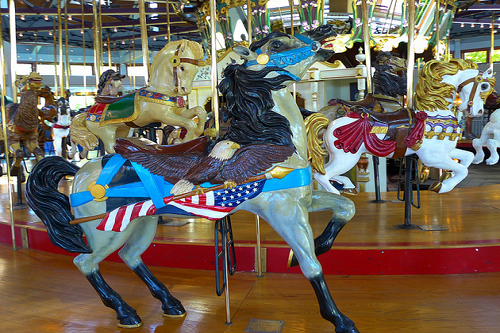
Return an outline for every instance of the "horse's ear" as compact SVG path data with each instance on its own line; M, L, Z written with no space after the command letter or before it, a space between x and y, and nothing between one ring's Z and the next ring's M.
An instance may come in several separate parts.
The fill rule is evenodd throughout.
M492 69L490 68L489 67L483 75L483 77L488 78L492 77L494 74Z
M233 46L233 51L242 57L242 58L247 59L248 59L249 56L250 58L251 52L247 47L240 45L237 45Z
M186 39L182 39L181 42L180 52L184 52L186 48L188 45L188 43Z

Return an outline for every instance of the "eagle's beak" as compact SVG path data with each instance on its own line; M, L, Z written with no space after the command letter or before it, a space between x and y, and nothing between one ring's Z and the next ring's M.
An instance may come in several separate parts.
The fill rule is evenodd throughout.
M234 142L233 142L231 146L232 149L238 149L242 147L238 144Z

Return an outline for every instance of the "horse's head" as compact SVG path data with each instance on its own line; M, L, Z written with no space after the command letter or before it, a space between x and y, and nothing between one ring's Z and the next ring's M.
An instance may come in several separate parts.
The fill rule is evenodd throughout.
M69 110L69 103L67 99L63 97L60 97L57 101L57 109L59 114L62 115L67 115Z
M34 91L37 91L41 88L43 83L43 79L41 75L35 72L32 72L27 78L27 82L29 86L29 90L30 89Z
M198 67L204 57L204 53L200 44L189 40L180 40L168 43L155 57L151 65L150 80L149 85L155 90L164 93L171 92L172 96L179 96L188 95L191 91L194 78L198 71Z
M281 32L275 32L258 41L252 43L249 48L240 45L233 47L234 51L247 61L246 66L251 69L260 70L266 67L280 67L283 71L278 74L286 74L293 80L298 82L301 78L314 62L328 60L334 52L323 47L332 38L337 36L331 25L323 25L315 29L304 34L289 35Z
M461 110L467 110L470 117L482 115L485 102L488 96L492 93L495 86L495 79L493 76L493 72L490 67L487 71L483 72L476 69L467 69L459 72L460 77L457 92L462 102L457 109Z
M407 60L396 56L390 53L391 52L381 51L377 56L376 62L377 61L378 66L382 65L386 65L390 67L391 71L395 73L398 72L407 70Z

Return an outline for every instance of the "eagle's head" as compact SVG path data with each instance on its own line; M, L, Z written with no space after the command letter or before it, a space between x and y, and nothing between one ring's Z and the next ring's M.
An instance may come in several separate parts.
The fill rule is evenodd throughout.
M215 158L219 160L227 160L231 158L233 156L237 149L241 147L240 145L232 141L228 140L224 140L219 142L214 146L214 147L210 153L209 156Z

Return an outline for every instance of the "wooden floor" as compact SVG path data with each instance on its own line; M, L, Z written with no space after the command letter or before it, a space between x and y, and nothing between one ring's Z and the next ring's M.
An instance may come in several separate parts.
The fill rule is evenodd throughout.
M140 328L131 330L117 329L114 311L104 307L90 285L66 256L25 249L12 251L10 246L0 243L0 318L3 332L36 332L43 333L66 332L156 332L209 333L216 332L243 332L250 319L261 319L285 321L283 332L290 333L306 332L311 333L334 332L333 326L321 318L311 286L302 275L268 273L258 279L254 273L238 273L230 279L232 325L226 326L224 298L215 296L213 272L204 270L177 269L161 267L151 267L153 273L168 286L172 294L181 300L187 311L187 317L180 319L163 319L160 304L135 275L122 264L107 262L101 264L103 276L138 312L145 324ZM339 308L355 322L360 332L449 333L465 332L484 333L498 333L500 325L499 309L500 305L500 273L481 273L456 275L356 276L328 275L326 279Z

